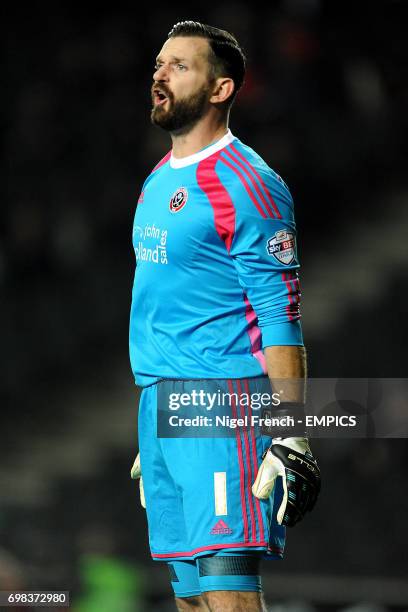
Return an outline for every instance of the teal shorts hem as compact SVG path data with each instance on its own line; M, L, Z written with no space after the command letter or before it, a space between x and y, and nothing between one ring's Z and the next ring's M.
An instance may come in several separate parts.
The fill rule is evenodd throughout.
M202 592L198 590L187 591L177 592L174 588L174 584L172 584L174 591L175 597L180 598L185 598L201 596Z

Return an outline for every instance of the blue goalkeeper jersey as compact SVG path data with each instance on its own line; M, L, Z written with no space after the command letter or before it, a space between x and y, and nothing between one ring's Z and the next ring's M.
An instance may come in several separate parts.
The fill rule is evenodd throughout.
M165 378L239 378L265 375L266 369L262 348L272 345L303 345L298 304L300 296L293 201L286 184L257 154L228 131L224 137L197 153L184 158L175 158L170 151L153 170L145 181L138 201L133 228L133 245L136 257L136 269L132 295L130 323L130 360L137 385L146 386Z

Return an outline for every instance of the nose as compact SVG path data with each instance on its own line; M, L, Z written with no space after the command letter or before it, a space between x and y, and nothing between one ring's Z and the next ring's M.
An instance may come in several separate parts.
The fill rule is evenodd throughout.
M161 64L155 71L153 75L153 80L157 82L163 81L167 81L168 79L168 68L165 64Z

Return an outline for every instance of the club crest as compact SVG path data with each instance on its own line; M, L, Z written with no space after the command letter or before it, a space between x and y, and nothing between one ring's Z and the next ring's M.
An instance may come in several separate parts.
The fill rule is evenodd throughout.
M268 239L266 247L268 254L276 258L281 264L288 265L292 263L295 258L295 237L293 233L285 230L278 230L273 236Z
M180 186L176 191L170 199L169 208L172 213L178 212L184 207L187 202L188 196L188 192L186 188Z

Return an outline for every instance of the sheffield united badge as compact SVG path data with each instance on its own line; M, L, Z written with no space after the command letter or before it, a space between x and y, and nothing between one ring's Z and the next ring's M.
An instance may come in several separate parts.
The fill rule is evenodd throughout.
M188 192L186 188L180 186L176 191L170 199L169 208L172 213L178 212L184 207L187 202L188 196Z

